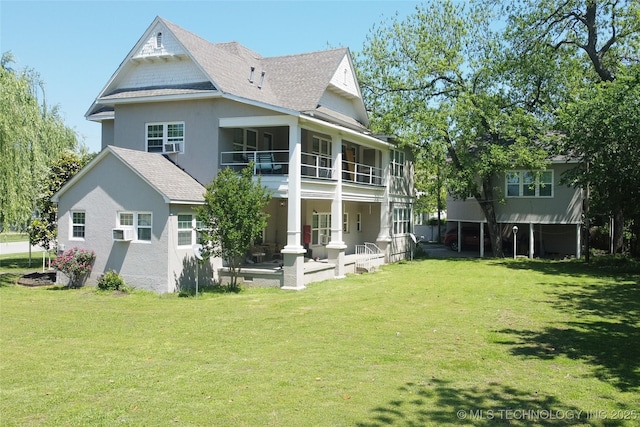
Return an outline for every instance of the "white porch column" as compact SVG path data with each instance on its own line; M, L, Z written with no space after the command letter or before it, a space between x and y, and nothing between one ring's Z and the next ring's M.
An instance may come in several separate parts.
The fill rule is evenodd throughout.
M480 225L479 241L480 253L480 258L484 258L484 252L485 250L484 245L484 223L481 222Z
M342 228L343 217L342 182L342 138L338 136L332 136L332 153L333 171L337 179L334 192L334 196L331 206L331 240L327 247L328 262L335 264L335 278L342 278L346 276L345 267L345 250L347 246L343 243Z
M529 227L529 258L532 259L534 258L534 247L535 249L534 240L534 224L530 222Z
M296 123L289 126L289 163L287 217L287 237L286 244L281 252L283 256L283 289L299 290L304 288L304 254L306 251L302 245L301 208L301 129Z
M378 235L376 239L376 244L385 254L385 262L390 262L390 245L392 240L391 235L391 227L393 211L392 212L393 207L389 197L391 177L390 168L390 152L386 151L383 151L381 157L381 163L383 167L382 175L385 180L385 187L383 200L380 205L380 227Z
M462 230L461 221L458 221L457 226L457 238L458 248L457 252L460 253L461 253L462 245Z
M581 258L581 224L576 224L576 258L579 259Z

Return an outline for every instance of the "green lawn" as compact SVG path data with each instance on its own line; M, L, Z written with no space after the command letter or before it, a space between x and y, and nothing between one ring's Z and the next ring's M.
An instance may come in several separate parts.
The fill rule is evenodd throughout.
M381 272L314 284L300 292L250 288L238 294L206 294L196 299L137 292L128 295L99 293L92 289L26 288L13 285L8 275L0 283L0 423L4 426L324 426L560 425L640 426L640 270L636 264L624 263L610 267L570 262L459 260L424 260L386 266Z

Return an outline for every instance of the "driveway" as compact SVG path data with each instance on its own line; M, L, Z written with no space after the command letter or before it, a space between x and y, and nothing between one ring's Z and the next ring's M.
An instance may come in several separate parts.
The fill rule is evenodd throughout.
M427 254L427 258L479 258L479 251L464 251L460 252L454 251L442 244L434 244L431 243L427 244L420 244L420 246ZM485 253L485 256L490 255Z
M24 241L22 242L0 242L0 254L25 253L29 252L29 241ZM32 246L32 253L37 252L41 252L44 250L38 246Z

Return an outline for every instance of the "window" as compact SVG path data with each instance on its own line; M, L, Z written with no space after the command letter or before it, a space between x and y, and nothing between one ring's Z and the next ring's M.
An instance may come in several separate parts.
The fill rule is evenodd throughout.
M233 150L237 152L250 152L258 150L258 134L257 130L237 128L233 130ZM234 161L247 161L254 160L253 155L247 158L241 154L234 155Z
M312 141L312 153L318 155L318 166L322 169L332 168L332 162L331 158L332 152L331 145L331 141L317 136L313 136Z
M530 171L509 171L505 174L506 196L509 197L553 197L553 171L546 170L538 173Z
M361 232L362 230L362 215L361 213L357 213L356 216L356 230L357 232Z
M193 215L187 214L178 214L178 246L185 246L194 244L193 237L194 233L193 222Z
M71 214L72 225L71 230L71 239L85 239L85 226L86 216L85 212L81 211L72 211Z
M146 143L148 152L157 153L165 153L184 152L184 130L185 126L183 122L177 122L175 123L151 123L146 125Z
M151 241L151 233L152 217L151 213L137 213L137 240L146 241Z
M404 175L405 152L394 150L392 152L391 166L392 170L392 176L401 177L405 176Z
M316 245L325 244L329 243L330 237L331 215L330 213L318 213L314 212L312 220L312 242L311 240L312 245Z
M410 208L406 207L396 207L393 211L393 231L394 235L402 234L406 234L410 232Z
M348 213L344 212L343 215L343 226L342 231L345 233L349 233L349 217Z
M152 213L134 212L120 212L118 215L118 228L126 228L134 230L134 240L139 241L151 241Z

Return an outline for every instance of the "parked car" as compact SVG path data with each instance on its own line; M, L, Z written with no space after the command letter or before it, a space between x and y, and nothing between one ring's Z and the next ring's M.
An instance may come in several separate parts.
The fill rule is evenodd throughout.
M480 233L479 227L462 227L462 236L461 240L462 248L468 248L479 249ZM458 229L454 228L446 232L444 240L444 244L452 250L457 252L458 248ZM491 248L490 238L486 229L484 235L484 248Z

